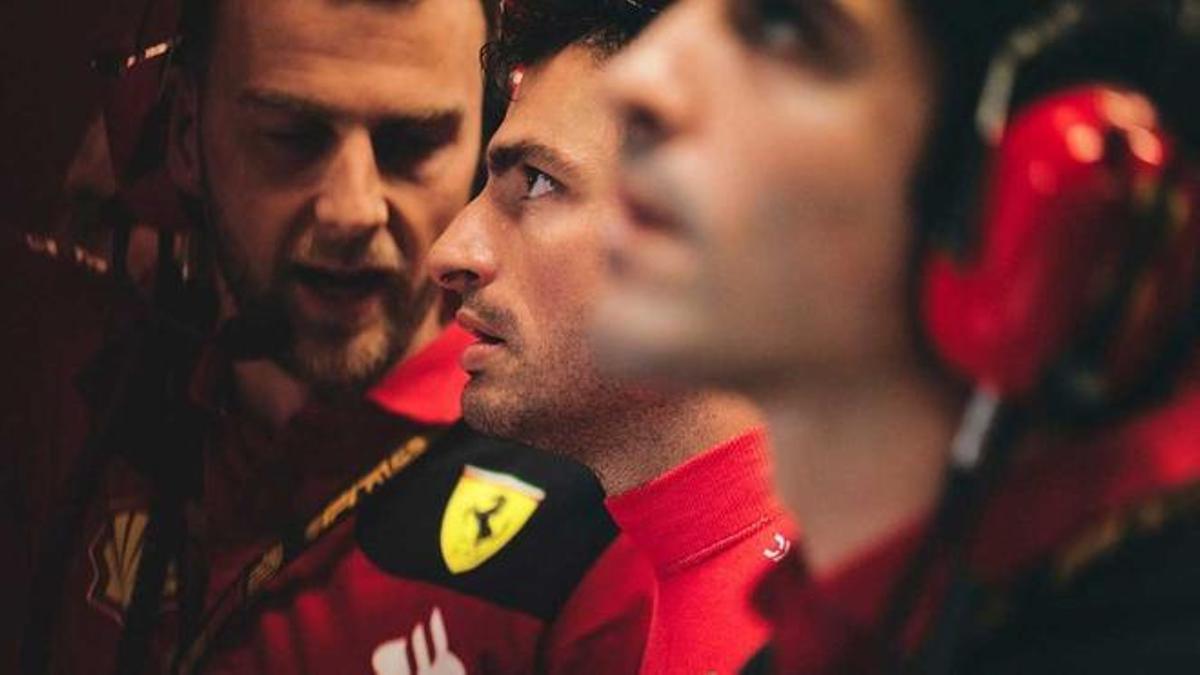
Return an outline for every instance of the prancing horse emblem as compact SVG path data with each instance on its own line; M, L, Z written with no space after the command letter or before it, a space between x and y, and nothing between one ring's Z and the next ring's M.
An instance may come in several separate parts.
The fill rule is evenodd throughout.
M542 490L511 475L494 472L467 465L449 499L443 516L440 537L441 551L448 570L455 574L461 574L476 568L495 555L515 537L533 515L545 496Z

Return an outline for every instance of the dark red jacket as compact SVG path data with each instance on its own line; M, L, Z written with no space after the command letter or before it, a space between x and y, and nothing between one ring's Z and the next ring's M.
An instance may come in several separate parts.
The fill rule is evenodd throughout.
M1106 429L1068 447L1059 447L1021 458L990 501L970 557L971 577L979 589L952 663L954 673L1192 673L1200 662L1200 384L1194 379L1167 403L1115 429ZM751 673L875 673L883 661L876 629L890 592L926 526L918 521L892 535L831 574L817 580L807 578L799 556L779 568L757 591L758 604L773 626L773 644L745 670ZM945 575L934 575L935 582L918 607L908 638L909 647L920 644L930 616L945 592Z
M420 353L398 365L366 402L352 410L304 409L273 439L211 400L202 501L189 515L193 551L206 570L208 607L239 571L273 542L283 525L310 517L349 482L416 432L435 434L431 448L271 582L265 600L225 632L212 651L204 672L239 673L454 673L535 673L635 673L643 651L654 581L648 563L621 538L605 510L601 489L587 469L566 459L481 436L458 424L458 398L465 378L455 362L468 337L452 329ZM118 458L109 468L78 541L53 634L53 673L111 673L138 562L152 487L130 463ZM192 577L171 566L153 641L151 673L164 666L178 641L182 591ZM47 425L30 441L28 471L49 488L55 472L36 469L71 457L57 439L82 436L79 421L61 427Z

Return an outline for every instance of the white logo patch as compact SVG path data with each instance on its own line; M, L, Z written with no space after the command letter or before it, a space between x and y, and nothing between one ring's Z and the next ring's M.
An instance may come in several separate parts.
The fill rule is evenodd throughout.
M432 645L427 641L425 624L419 621L411 633L411 641L404 638L400 638L383 643L375 651L372 658L372 665L376 675L466 675L467 671L461 660L449 650L448 638L443 618L439 608L435 607L430 615L428 635L432 641ZM411 661L416 670L410 668L410 645L412 654Z
M774 543L774 548L765 548L762 553L765 557L772 562L777 563L783 560L787 555L791 548L791 543L783 534L776 532L773 537Z

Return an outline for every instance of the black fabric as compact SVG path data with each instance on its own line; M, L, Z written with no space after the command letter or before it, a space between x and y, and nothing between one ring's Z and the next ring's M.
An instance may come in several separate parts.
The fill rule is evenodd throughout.
M1153 533L1129 537L1066 581L1060 580L1049 565L1036 568L1006 589L992 589L965 633L951 672L960 675L1067 675L1200 674L1200 517L1184 513ZM745 675L775 674L770 646L759 652L741 671Z
M429 451L359 511L355 534L364 553L380 568L394 575L423 580L548 620L552 619L590 567L617 535L617 529L604 507L602 487L588 469L570 459L477 434L461 422L437 439ZM545 491L543 502L515 538L484 564L458 575L449 572L439 546L443 512L463 472L464 464L510 475Z
M1098 560L1064 585L1053 577L1049 570L1038 570L1007 597L1011 610L997 628L979 633L955 672L985 675L1072 673L1200 673L1200 520L1191 516L1173 522L1156 534L1129 539L1109 555Z
M768 675L774 672L774 659L772 649L769 645L759 650L743 668L739 672L743 675Z

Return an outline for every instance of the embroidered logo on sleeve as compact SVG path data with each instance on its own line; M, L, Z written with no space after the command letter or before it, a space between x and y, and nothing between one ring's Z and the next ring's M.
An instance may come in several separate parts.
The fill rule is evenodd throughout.
M461 660L450 650L448 636L440 608L434 607L429 621L428 642L424 624L419 621L411 634L411 641L404 638L389 641L377 647L372 657L372 666L376 675L466 675L466 669ZM411 668L410 663L410 646L411 650Z
M88 602L96 607L119 623L123 623L124 614L131 601L144 545L144 538L149 518L145 510L123 510L112 513L109 520L96 535L89 550L93 571L93 575L88 594ZM178 588L176 568L173 562L169 567L164 587L164 609L168 608L175 598Z
M529 520L544 498L544 491L509 475L490 471L467 465L448 501L443 517L440 535L440 546L444 561L450 573L459 574L475 569L495 555L516 536Z
M776 532L773 537L774 547L762 549L763 556L772 562L777 563L781 561L787 556L791 549L791 542L781 533Z

